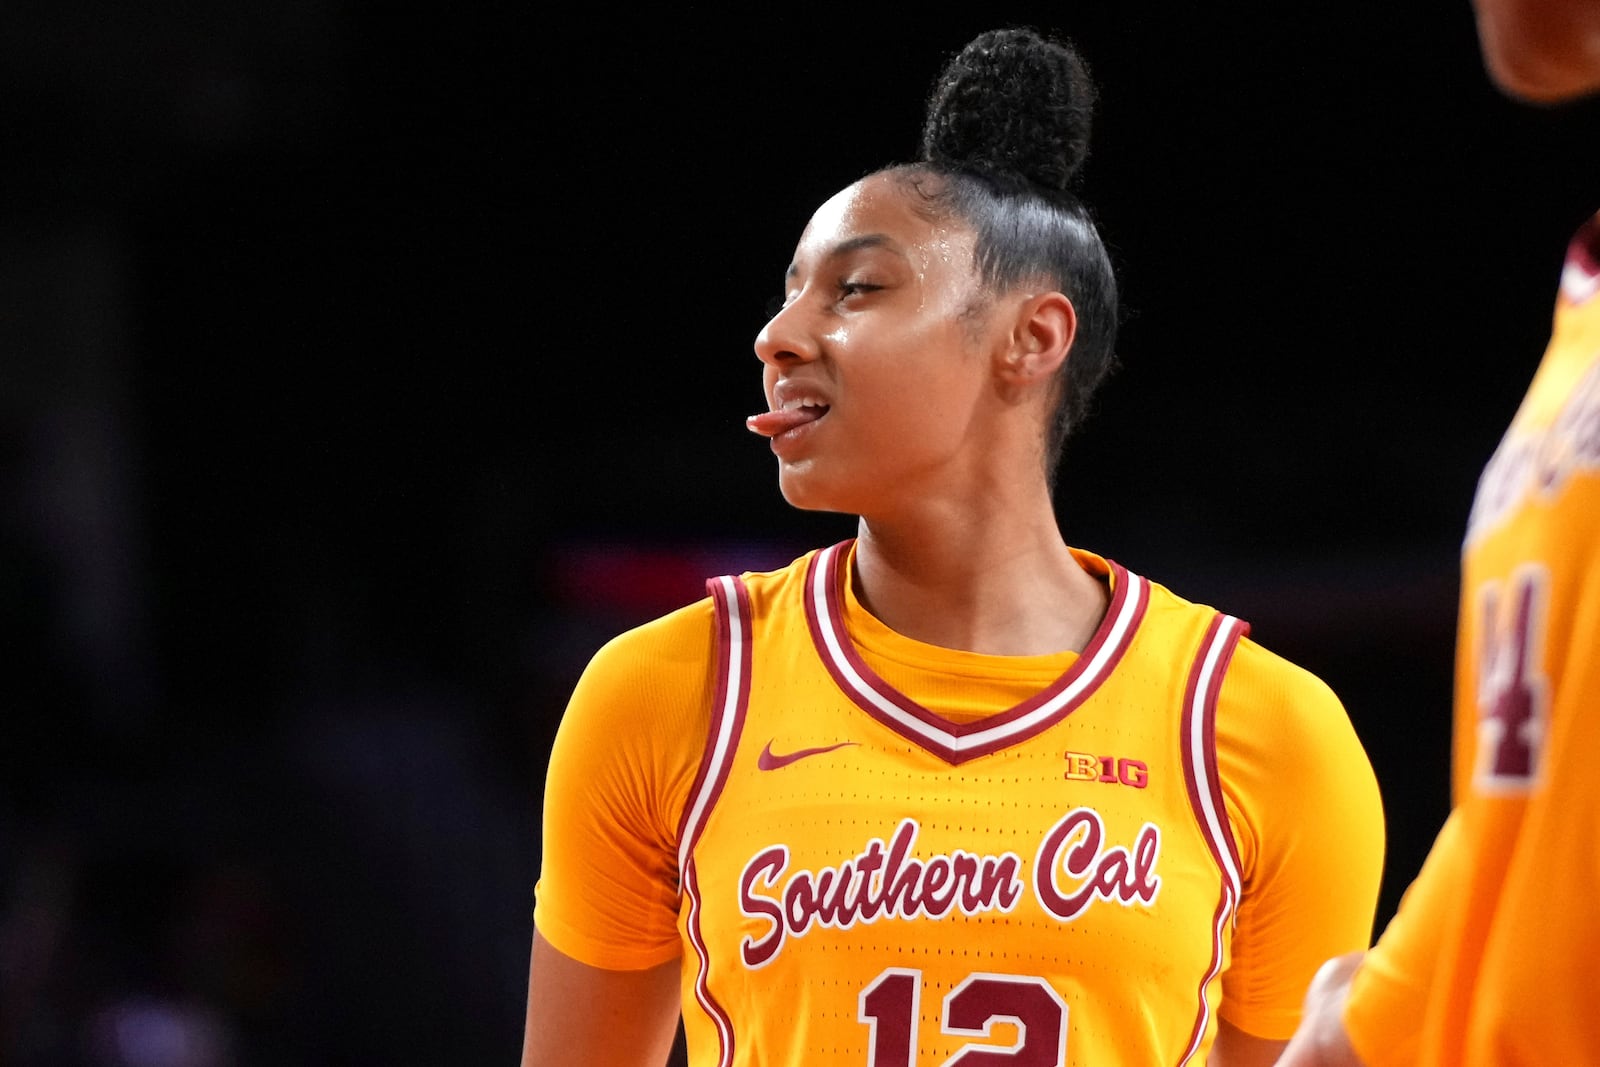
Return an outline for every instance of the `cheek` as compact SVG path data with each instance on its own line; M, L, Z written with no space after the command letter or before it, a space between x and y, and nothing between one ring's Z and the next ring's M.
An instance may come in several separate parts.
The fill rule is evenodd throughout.
M907 382L914 382L922 393L940 404L961 405L981 389L987 374L987 363L965 324L957 321L943 321L911 338L905 348L910 358L906 362Z
M931 449L942 452L951 446L947 438L961 436L982 385L982 359L959 341L959 325L922 331L896 348L896 358L882 360L875 368L872 385L875 418L870 430L873 436L898 451Z

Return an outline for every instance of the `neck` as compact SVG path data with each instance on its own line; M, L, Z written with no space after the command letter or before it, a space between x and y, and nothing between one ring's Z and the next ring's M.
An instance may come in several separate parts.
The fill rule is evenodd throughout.
M880 621L901 634L925 643L993 655L1034 655L1083 650L1097 629L1109 599L1105 585L1082 569L1060 536L1053 513L1048 509L1019 524L1014 512L1002 522L986 516L939 523L937 528L906 529L861 519L855 554L854 589L859 600Z

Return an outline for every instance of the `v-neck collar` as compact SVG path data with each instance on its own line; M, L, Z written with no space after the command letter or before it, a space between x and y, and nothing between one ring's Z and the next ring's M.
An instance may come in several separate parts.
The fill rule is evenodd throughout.
M1111 600L1099 627L1076 661L1045 689L1012 708L970 723L955 723L922 706L888 683L867 664L844 627L845 564L854 541L847 539L816 553L809 566L804 586L806 616L816 651L839 686L865 712L905 738L954 765L998 751L1047 729L1081 705L1109 675L1127 648L1148 604L1148 582L1112 561L1105 560L1111 579Z

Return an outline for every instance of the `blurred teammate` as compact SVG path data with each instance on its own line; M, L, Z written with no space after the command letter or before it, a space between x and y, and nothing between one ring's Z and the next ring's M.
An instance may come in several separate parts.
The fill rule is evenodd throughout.
M1600 706L1600 297L1600 219L1590 219L1569 244L1548 348L1519 410L1480 480L1464 543L1455 690L1454 809L1399 909L1372 952L1332 960L1308 992L1306 1019L1282 1063L1299 1067L1324 1064L1569 1065L1600 1062L1600 911L1593 898L1600 871ZM1591 0L1475 0L1479 37L1490 74L1503 91L1530 102L1553 103L1600 90L1600 3Z
M1076 51L1027 31L980 35L947 67L930 100L921 161L875 172L832 197L811 216L783 282L785 303L756 339L769 409L748 419L777 456L781 490L793 506L859 515L858 535L772 572L713 579L706 599L617 637L597 653L574 692L550 758L524 1064L661 1064L682 1016L691 1063L842 1066L1271 1063L1297 1022L1306 981L1325 957L1370 943L1384 833L1375 777L1338 699L1321 681L1249 640L1244 624L1060 539L1049 484L1058 453L1112 359L1118 312L1113 269L1088 211L1069 189L1087 148L1094 88ZM869 89L795 85L797 153L824 147L833 108L869 107Z

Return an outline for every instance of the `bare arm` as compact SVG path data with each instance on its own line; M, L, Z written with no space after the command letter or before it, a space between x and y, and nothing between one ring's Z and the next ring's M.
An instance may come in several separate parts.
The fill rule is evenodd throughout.
M1308 989L1301 1024L1278 1062L1279 1067L1363 1067L1362 1061L1352 1047L1342 1024L1343 1007L1348 994L1351 977L1364 956L1363 952L1354 952L1330 960L1319 969Z
M615 971L589 966L561 953L536 931L532 948L522 1067L659 1067L667 1062L675 1036L680 1012L678 989L679 965L676 960L642 971Z
M1481 50L1493 80L1504 91L1523 100L1538 103L1554 103L1600 90L1600 8L1588 0L1474 0Z
M1207 1062L1207 1067L1271 1067L1278 1062L1278 1057L1286 1045L1285 1041L1257 1037L1237 1028L1220 1017L1218 1032Z

